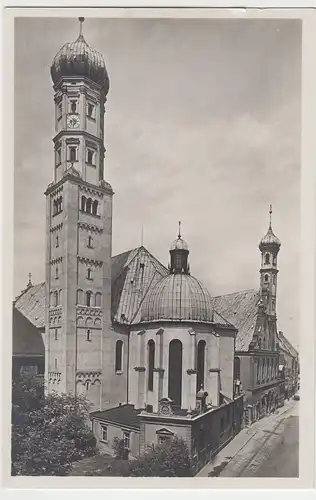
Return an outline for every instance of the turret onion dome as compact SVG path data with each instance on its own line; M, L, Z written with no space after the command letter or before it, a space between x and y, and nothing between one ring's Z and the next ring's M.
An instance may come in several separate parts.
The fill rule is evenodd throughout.
M269 248L274 247L277 251L279 250L281 246L281 242L277 236L273 233L271 222L272 207L270 204L270 212L269 210L270 216L270 221L269 228L265 236L260 240L259 245L259 249L262 251Z
M180 321L213 322L213 308L210 294L203 284L197 279L190 275L188 261L189 252L187 243L181 238L179 222L179 232L178 239L173 242L170 251L170 256L169 275L165 276L155 284L153 288L149 290L143 302L141 309L141 322L147 322L164 320L169 321Z
M109 80L103 56L99 52L88 45L82 33L82 23L85 18L79 18L80 24L80 33L76 41L66 43L59 51L54 58L51 67L51 74L54 84L57 84L62 77L77 76L87 77L102 87L105 94L107 94L109 89Z

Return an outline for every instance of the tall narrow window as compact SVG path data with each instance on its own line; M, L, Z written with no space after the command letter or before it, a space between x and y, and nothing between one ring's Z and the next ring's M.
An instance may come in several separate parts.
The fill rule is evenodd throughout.
M87 116L90 118L94 118L94 110L95 108L93 104L88 102L87 105Z
M92 200L90 197L88 200L87 198L86 205L86 211L87 213L91 213L92 207Z
M93 203L92 208L92 213L95 215L97 215L98 207L98 202L96 199Z
M87 341L91 341L92 339L91 335L91 331L89 328L86 333L86 339Z
M88 268L87 273L87 279L91 280L92 278L92 272L90 268Z
M90 387L90 381L87 381L86 384L86 391L88 391Z
M260 381L260 361L259 359L256 361L257 365L257 371L256 375L257 383L261 382Z
M270 254L268 253L266 254L265 255L265 264L269 264L270 262Z
M117 372L121 372L122 370L122 365L123 347L123 341L119 340L116 343L116 350L115 367L115 371Z
M58 279L59 277L59 271L58 266L56 266L55 273L55 279Z
M54 293L54 306L57 307L58 305L58 293L57 289Z
M86 294L86 305L88 306L92 306L92 293L91 291L87 291Z
M125 431L123 434L124 444L124 448L129 449L130 449L130 432Z
M149 340L148 345L148 389L149 391L153 391L153 374L155 359L155 343L153 340Z
M269 275L267 274L265 274L264 279L264 280L266 284L269 280Z
M197 385L196 387L197 393L200 389L202 385L204 389L205 368L205 348L206 344L204 340L200 340L198 344L197 355Z
M101 307L101 298L102 296L100 292L97 292L95 295L95 306L97 307Z
M95 160L95 155L94 151L90 150L88 150L87 153L87 163L91 165L94 165L95 163L94 158Z
M55 357L54 362L54 368L57 369L57 360Z
M59 237L60 236L56 235L56 247L59 247Z
M84 211L86 210L86 198L87 197L83 196L81 198L81 210Z
M91 248L92 248L92 238L90 235L88 238L88 247Z
M71 111L72 113L76 113L77 111L77 102L76 100L72 100L71 103Z
M76 148L74 147L70 147L69 150L69 161L71 162L75 162L76 160Z
M58 340L58 331L59 330L55 329L55 333L54 338L56 340Z

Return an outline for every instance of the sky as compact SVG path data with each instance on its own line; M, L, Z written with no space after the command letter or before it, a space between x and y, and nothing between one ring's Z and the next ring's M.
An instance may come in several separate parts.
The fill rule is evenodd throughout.
M277 305L278 325L294 346L298 348L299 327L300 156L301 112L301 26L298 20L262 19L90 19L84 20L83 31L86 41L104 55L110 81L105 118L105 178L114 188L112 255L140 246L142 230L144 246L164 264L168 265L170 244L178 233L178 221L182 220L182 236L189 244L191 273L205 284L213 296L259 287L260 252L257 244L267 231L269 222L269 203L273 205L272 227L282 244L278 259L279 268ZM34 284L45 280L45 189L53 179L54 106L50 64L62 45L77 38L80 24L74 18L18 18L15 27L15 95L14 292L17 296L27 283L29 271Z

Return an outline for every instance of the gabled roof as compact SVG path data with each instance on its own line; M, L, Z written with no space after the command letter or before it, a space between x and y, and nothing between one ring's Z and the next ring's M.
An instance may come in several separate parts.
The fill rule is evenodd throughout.
M13 307L13 337L12 339L13 343L12 350L13 356L40 356L44 357L45 353L45 349L43 339L36 326L29 321L20 311Z
M220 296L213 297L213 308L230 323L238 329L235 346L236 351L247 351L255 330L258 308L258 304L260 299L259 290L251 289Z
M127 324L135 320L137 314L141 303L149 288L162 277L168 274L168 270L142 246L111 257L112 307L112 318L116 321ZM45 282L32 286L22 292L20 296L14 302L15 308L35 326L38 328L45 328Z
M278 333L277 331L277 337L279 344L280 348L282 349L290 355L291 357L298 358L299 355L297 351L290 342L284 335L283 332L279 331Z
M16 299L14 304L16 309L25 317L37 328L45 328L45 282L42 282L27 289Z

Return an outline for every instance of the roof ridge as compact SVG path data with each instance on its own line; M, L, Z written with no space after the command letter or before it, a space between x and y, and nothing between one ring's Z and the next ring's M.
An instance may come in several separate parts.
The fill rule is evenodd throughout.
M249 292L254 292L259 293L259 290L255 288L248 288L250 289L246 289L234 292L227 293L219 295L213 296L211 297L214 299L220 297L228 296L233 295Z

